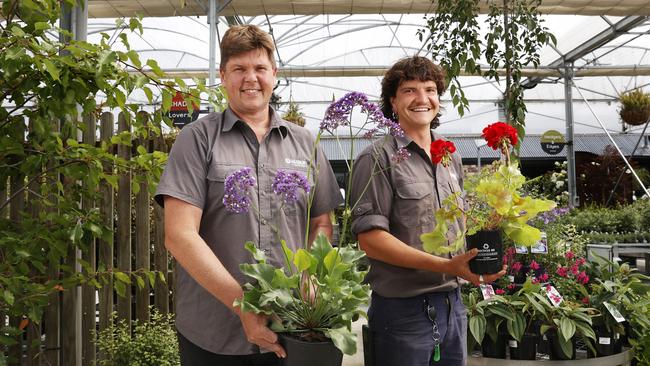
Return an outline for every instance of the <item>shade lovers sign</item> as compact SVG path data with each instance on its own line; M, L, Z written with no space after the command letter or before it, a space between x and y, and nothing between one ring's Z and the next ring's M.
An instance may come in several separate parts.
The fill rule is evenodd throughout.
M172 104L170 110L167 115L172 121L173 125L177 127L182 129L186 125L198 118L200 106L193 104L193 110L190 115L188 108L187 103L183 98L182 92L177 91L175 95L172 100Z

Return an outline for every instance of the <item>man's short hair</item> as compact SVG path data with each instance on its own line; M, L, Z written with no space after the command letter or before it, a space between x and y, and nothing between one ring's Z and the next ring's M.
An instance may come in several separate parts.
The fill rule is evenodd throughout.
M435 64L426 57L416 56L412 56L400 60L391 67L386 73L382 81L381 100L381 106L384 116L391 119L396 119L391 104L391 99L394 98L399 87L403 82L412 80L427 81L434 81L436 85L439 97L446 91L445 78L445 72L440 66ZM431 122L431 128L435 128L439 126L439 120L440 112Z
M273 66L275 67L274 53L275 49L274 43L269 34L265 32L255 25L236 25L229 28L224 35L221 41L220 48L221 58L220 65L220 69L224 70L227 63L231 57L257 49L263 49L267 54Z

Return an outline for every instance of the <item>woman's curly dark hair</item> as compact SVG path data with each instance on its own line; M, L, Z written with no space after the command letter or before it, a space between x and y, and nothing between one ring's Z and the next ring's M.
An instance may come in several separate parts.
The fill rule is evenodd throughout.
M390 68L386 73L382 81L381 102L381 109L386 118L394 119L394 113L391 103L391 99L395 97L397 90L402 83L409 80L430 81L435 81L439 98L446 91L445 78L445 72L440 66L435 64L426 57L416 56L401 59ZM439 112L431 122L431 128L435 128L439 126L439 118L441 115Z

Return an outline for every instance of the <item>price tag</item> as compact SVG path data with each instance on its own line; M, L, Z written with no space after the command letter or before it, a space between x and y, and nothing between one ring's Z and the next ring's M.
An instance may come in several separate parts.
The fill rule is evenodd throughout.
M603 302L604 305L615 320L620 323L625 321L625 319L615 306L607 302Z
M491 284L481 284L480 287L484 300L488 300L494 296L495 294L495 292Z
M551 302L555 307L559 307L563 300L563 298L555 287L549 284L546 288L546 292L547 296Z

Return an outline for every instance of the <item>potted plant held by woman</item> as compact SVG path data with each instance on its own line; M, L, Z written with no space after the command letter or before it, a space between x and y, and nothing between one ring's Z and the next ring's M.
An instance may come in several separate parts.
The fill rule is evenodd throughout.
M366 313L359 307L368 303L370 290L368 285L363 283L366 271L361 270L360 261L366 255L352 245L333 247L327 237L321 233L309 244L307 238L293 250L281 237L279 230L273 229L282 248L284 257L281 263L272 263L252 241L244 244L254 259L254 263L240 264L241 271L254 280L244 285L244 297L235 304L243 310L268 315L271 320L271 329L279 333L281 343L287 351L287 358L280 360L283 366L321 365L326 366L341 366L342 353L350 355L356 353L356 335L352 332L351 323ZM376 130L383 130L387 134L404 134L398 124L384 117L377 105L369 102L365 95L353 91L331 105L328 109L316 142L320 142L321 132L331 132L342 126L350 125L351 112L355 106L361 106L361 112L367 115L366 123L376 124ZM309 182L313 164L309 163L310 168L306 176L299 172L291 171L279 171L272 186L274 192L282 201L283 207L295 204L299 195L307 195L309 208L313 191ZM255 182L246 172L238 171L226 178L224 204L235 212L241 212L250 208L249 189ZM354 205L346 198L340 242L346 242L347 220ZM272 225L272 218L263 218L267 225Z
M541 232L527 223L539 213L553 209L556 205L553 201L524 196L520 192L526 178L521 174L517 161L511 161L511 150L518 142L516 129L502 121L487 126L483 131L483 136L490 147L501 152L503 160L498 161L466 179L464 185L464 192L457 192L443 201L441 208L435 212L436 226L432 232L423 234L421 238L424 250L439 255L456 252L463 248L467 239L467 249L477 248L480 253L469 263L473 273L482 274L498 273L502 268L503 248L502 234L518 245L530 246L541 240ZM450 160L450 155L456 148L450 141L437 140L432 143L431 149L432 161L447 166ZM449 225L453 225L462 219L465 223L465 228L455 237L449 237Z

